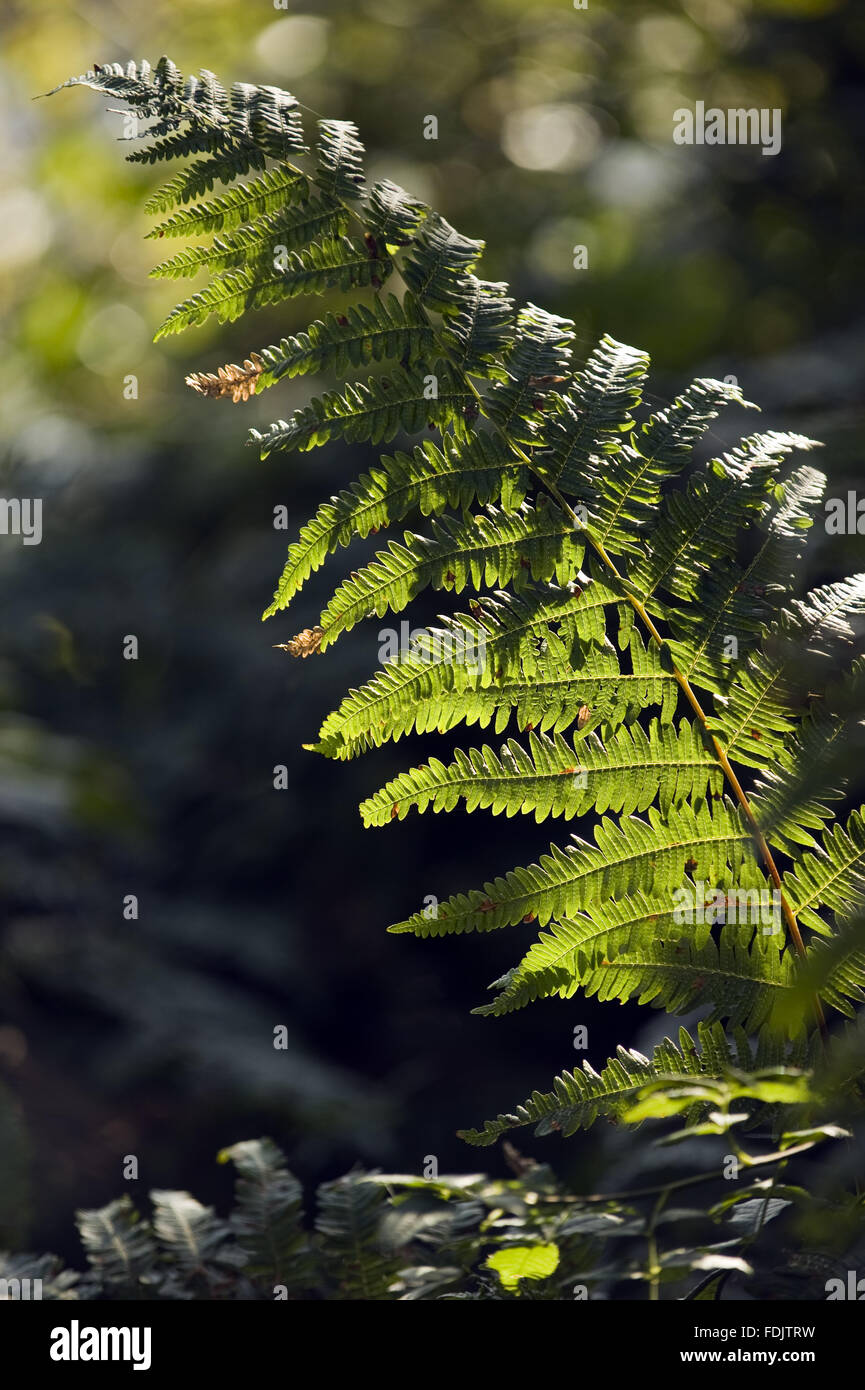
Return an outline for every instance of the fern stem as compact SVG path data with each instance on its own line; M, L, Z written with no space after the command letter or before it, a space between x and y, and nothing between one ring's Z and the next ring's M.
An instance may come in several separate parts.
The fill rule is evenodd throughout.
M654 1205L647 1228L649 1294L649 1301L660 1301L660 1276L662 1268L659 1262L659 1250L656 1230L658 1220L669 1196L671 1191L670 1186L665 1186L660 1192Z

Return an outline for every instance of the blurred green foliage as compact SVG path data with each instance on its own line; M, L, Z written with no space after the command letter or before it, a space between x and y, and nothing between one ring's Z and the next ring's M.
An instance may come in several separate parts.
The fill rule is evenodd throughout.
M481 1173L407 1175L357 1169L306 1194L271 1140L241 1141L219 1152L218 1161L236 1169L234 1204L227 1219L183 1190L151 1190L152 1217L141 1212L126 1194L95 1210L77 1210L75 1218L88 1266L84 1273L65 1267L55 1255L0 1254L0 1278L41 1281L40 1296L48 1300L365 1301L491 1300L615 1301L823 1300L833 1288L845 1291L863 1252L863 1203L834 1186L838 1176L824 1154L848 1133L832 1123L786 1133L784 1125L798 1122L802 1105L797 1101L777 1107L784 1118L770 1151L740 1155L751 1164L733 1191L722 1175L729 1166L729 1131L720 1143L706 1139L729 1125L707 1123L697 1131L676 1129L641 1145L643 1157L665 1149L648 1186L583 1195L568 1190L548 1166L509 1150L509 1177L492 1179ZM674 1077L646 1103L657 1117L665 1113L664 1092L675 1092ZM772 1088L793 1094L804 1078L778 1075ZM738 1084L737 1104L762 1088ZM683 1162L668 1155L671 1143L677 1155L689 1139L691 1150ZM748 1115L727 1113L720 1119L739 1125ZM803 1152L817 1159L803 1171ZM804 1171L813 1191L800 1185Z

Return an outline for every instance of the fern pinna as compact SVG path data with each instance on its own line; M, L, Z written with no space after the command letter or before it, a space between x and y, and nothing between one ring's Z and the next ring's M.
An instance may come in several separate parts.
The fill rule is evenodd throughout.
M565 1131L626 1110L635 1092L657 1073L717 1075L744 1054L757 1066L806 1059L831 1041L831 1015L853 1015L865 985L861 929L865 828L860 810L837 824L830 805L844 795L844 743L859 718L863 675L859 647L865 574L794 596L806 534L822 504L825 476L801 457L815 442L793 433L758 432L700 465L693 454L722 410L748 406L736 385L701 378L654 415L641 407L649 357L606 336L579 367L572 321L511 298L507 285L478 277L482 246L390 181L366 184L361 141L352 122L319 119L310 149L298 101L278 88L237 84L227 91L210 72L186 80L166 58L156 66L107 64L72 80L127 102L141 123L129 159L149 163L186 160L148 202L161 219L150 236L196 240L156 267L157 277L208 279L168 315L157 337L301 295L327 296L328 310L298 333L187 382L203 396L240 402L303 373L349 379L253 436L262 454L311 449L331 439L378 444L425 431L323 503L293 544L266 618L294 604L308 577L337 549L421 513L424 530L406 530L338 586L320 617L282 645L296 657L321 653L367 617L401 612L426 588L470 597L343 700L309 746L331 759L349 759L390 739L473 724L504 738L404 772L361 805L367 826L454 806L536 818L597 816L593 842L571 835L538 860L398 922L391 931L429 937L537 922L541 934L478 1012L499 1015L550 995L641 1001L676 1015L703 1010L699 1049L687 1033L648 1059L624 1050L598 1074L589 1064L467 1138L483 1144L528 1121Z

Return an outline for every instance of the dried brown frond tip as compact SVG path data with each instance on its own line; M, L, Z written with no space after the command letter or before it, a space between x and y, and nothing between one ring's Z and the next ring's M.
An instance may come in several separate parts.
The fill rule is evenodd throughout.
M528 379L528 385L533 388L540 388L544 389L563 382L567 380L566 376L551 374L538 376L530 375Z
M210 398L224 398L230 396L234 403L247 402L255 392L256 384L263 370L263 363L259 354L253 353L241 366L230 364L220 367L217 374L209 373L192 373L185 378L186 384L199 393Z
M319 650L324 633L321 627L317 626L310 629L305 629L287 643L274 645L276 649L288 651L292 656L305 658L315 653Z

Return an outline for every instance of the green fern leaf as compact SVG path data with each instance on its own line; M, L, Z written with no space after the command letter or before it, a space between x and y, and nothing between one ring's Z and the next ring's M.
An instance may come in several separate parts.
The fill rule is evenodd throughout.
M278 246L289 250L305 247L315 240L338 241L347 232L348 218L343 211L319 200L312 199L288 209L258 218L254 225L242 227L221 237L216 237L210 246L189 248L153 268L150 273L152 277L175 279L190 277L206 270L212 274L249 265L253 262L273 269Z
M852 812L845 826L837 825L827 829L814 852L806 852L789 872L784 875L783 887L799 919L818 933L826 934L828 930L817 908L827 908L845 918L865 902L865 807Z
M737 762L760 768L775 761L804 712L809 691L819 691L836 670L840 652L849 651L856 638L849 619L865 612L865 573L812 591L804 600L795 600L766 634L761 649L740 666L735 683L722 695L716 696L714 725L721 731L727 755Z
M478 435L460 452L445 438L440 450L429 440L418 446L410 456L402 453L380 459L381 464L321 507L314 518L302 528L299 540L290 547L288 559L271 606L264 613L265 618L286 607L312 572L323 564L327 554L340 546L347 546L355 536L365 537L402 519L416 507L424 515L439 515L447 508L465 508L474 503L501 502L506 511L516 510L525 498L529 483L526 467L516 458L509 464L504 447L494 437Z
M783 487L781 499L765 524L757 523L764 537L746 567L729 562L716 564L701 580L694 605L668 608L666 616L676 637L669 644L678 668L693 684L721 695L737 678L737 659L740 647L754 646L792 587L807 533L823 495L826 477L812 468L800 468Z
M456 315L469 308L474 292L470 273L484 249L484 242L469 239L458 232L442 217L431 212L423 223L410 248L400 260L400 271L407 285L421 304L446 315Z
M270 1289L279 1284L292 1293L311 1287L314 1281L305 1232L302 1226L303 1195L301 1185L287 1169L283 1154L271 1140L263 1139L237 1143L221 1151L218 1157L220 1162L232 1162L237 1170L236 1205L230 1219L230 1225L239 1246L249 1259L244 1272Z
M356 200L364 195L363 155L364 151L355 125L351 121L333 120L319 120L318 125L319 133L317 182L320 189L334 199L343 200Z
M139 64L133 61L126 64L114 63L97 65L80 76L69 78L46 94L52 95L68 87L81 86L124 100L146 117L169 117L177 122L194 114L201 120L213 125L222 122L222 111L214 109L212 98L204 107L196 99L200 94L194 79L188 79L186 86L179 71L167 57L162 57L154 70L146 59Z
M396 933L412 933L421 937L491 931L526 920L544 923L552 918L568 917L600 898L616 899L639 890L650 867L657 892L682 885L688 869L695 877L714 885L739 880L744 866L753 863L752 841L734 806L726 800L674 806L665 818L652 806L645 820L635 816L602 820L595 826L595 846L573 837L568 847L554 847L534 865L516 869L470 893L457 895L439 904L435 918L420 912L388 929Z
M150 1193L154 1208L153 1226L159 1244L171 1260L182 1278L204 1277L213 1273L215 1268L224 1263L236 1265L243 1262L227 1245L230 1233L228 1224L216 1217L213 1208L204 1206L184 1191L155 1190Z
M595 608L616 602L619 594L597 579L586 588L550 586L517 594L502 591L477 600L471 614L439 618L442 628L430 628L427 642L419 635L417 652L403 654L358 690L352 692L322 726L316 750L335 758L347 758L392 738L396 740L415 729L421 733L440 727L447 728L460 721L477 722L471 714L473 702L496 697L496 682L519 675L527 662L527 679L535 678L540 645L549 639L553 624L566 623L560 637L573 643L579 635L592 637L591 616ZM466 652L484 653L483 670L479 675L468 671L465 664L454 659ZM455 711L453 719L442 718L446 701L451 701Z
M471 1144L485 1146L494 1143L511 1129L534 1124L537 1137L557 1132L566 1137L591 1126L601 1117L617 1122L630 1109L642 1088L665 1081L709 1078L753 1071L756 1066L772 1066L781 1054L791 1067L815 1060L813 1050L803 1039L792 1045L780 1045L771 1038L754 1049L742 1028L734 1029L730 1038L719 1023L703 1023L697 1026L697 1043L683 1027L679 1030L678 1045L667 1037L654 1049L651 1059L636 1051L620 1048L599 1074L585 1061L581 1070L565 1073L555 1079L553 1092L536 1092L512 1114L502 1114L479 1130L460 1131L461 1137ZM695 1115L702 1107L694 1106Z
M101 1208L76 1212L76 1222L88 1262L104 1285L113 1290L124 1289L128 1291L133 1289L156 1267L157 1253L153 1233L148 1223L141 1220L130 1198L125 1195Z
M725 455L710 462L704 470L690 479L685 491L671 493L656 527L651 533L651 551L635 565L629 576L640 595L647 599L661 587L679 599L694 599L698 578L722 562L735 559L740 529L762 517L769 505L781 460L795 449L813 448L813 442L799 435L772 432L751 437Z
M223 194L179 211L150 230L146 237L160 239L166 236L201 236L230 230L280 212L288 207L308 203L310 195L309 181L305 176L292 169L277 167L264 172L245 184L236 185Z
M865 699L865 659L858 658L846 676L820 699L803 719L789 748L790 762L768 766L756 781L751 799L760 825L772 842L793 856L798 857L797 846L816 847L811 830L820 828L833 813L822 801L836 801L842 797L847 785L850 768L865 749L865 721L861 718Z
M429 212L427 205L412 197L401 187L388 180L382 180L374 184L369 193L365 210L371 230L377 242L383 243L392 252L411 243Z
M556 383L565 380L570 367L571 347L574 336L572 321L528 304L518 313L514 339L505 358L505 380L496 382L485 402L485 409L500 431L516 443L530 447L538 443L544 422L549 394Z
M327 393L293 415L289 421L278 420L264 433L254 430L249 434L259 447L263 460L276 450L309 450L337 435L350 444L369 440L374 443L388 442L401 430L413 434L428 425L442 429L454 425L468 397L467 392L450 375L445 364L437 364L427 380L401 367L396 367L386 376L353 383L340 392ZM430 381L435 381L435 394L430 394Z
M173 207L191 202L212 190L216 183L228 184L251 171L265 168L267 159L306 153L300 110L294 96L275 87L257 87L247 84L233 84L227 109L221 112L224 124L220 132L211 136L209 153L206 157L194 160L153 194L144 205L147 213L165 212ZM190 144L200 143L198 132L194 132ZM161 143L157 148L160 156L166 151ZM180 142L174 139L174 154Z
M314 322L303 332L265 349L260 353L264 366L257 388L259 393L285 377L330 372L342 375L371 361L398 360L405 367L432 354L435 348L434 332L408 294L401 303L393 294L383 298L377 297L371 305L348 305L341 314L329 314L323 319Z
M817 938L812 942L806 960L798 961L792 990L788 997L778 1001L774 1017L779 1027L788 1029L811 1012L811 1002L815 994L840 1013L854 1019L857 1013L855 1006L865 1001L865 915L860 900L857 910L839 920L831 938L827 940Z
M277 449L309 449L332 439L375 444L428 427L443 437L386 458L319 508L292 546L268 616L287 605L331 552L419 513L431 518L427 536L408 531L338 586L318 625L284 646L306 656L371 616L402 612L423 590L478 593L463 613L416 633L403 621L408 648L397 654L393 629L380 634L382 668L323 722L316 749L342 759L388 740L475 724L506 737L500 753L485 745L405 772L362 804L372 825L431 808L596 818L593 841L579 840L391 928L424 936L490 930L524 921L550 924L480 1012L499 1014L552 994L640 1000L674 1013L701 1007L735 1027L735 1050L721 1030L701 1028L700 1045L664 1043L651 1061L623 1052L599 1077L588 1068L481 1132L480 1143L532 1117L549 1127L574 1128L602 1113L622 1118L672 1103L659 1068L720 1079L751 1056L744 1029L760 1034L753 1050L779 1069L812 1048L815 999L850 1016L865 998L865 964L855 923L865 901L865 824L860 813L835 826L828 807L843 794L850 757L861 744L862 655L858 620L865 611L865 575L795 598L805 536L818 512L825 479L809 466L782 477L787 456L814 443L798 434L758 433L692 470L693 451L725 405L748 406L737 387L701 379L645 421L641 410L648 355L605 336L579 372L573 370L574 323L528 303L517 314L507 285L477 273L484 243L462 235L428 206L386 180L365 189L360 136L351 122L320 120L314 167L303 173L290 160L305 157L298 102L281 89L235 84L228 92L210 72L186 79L166 58L157 66L109 64L73 80L126 101L147 126L129 158L143 166L188 161L150 200L166 216L152 235L208 237L156 267L163 279L210 272L210 283L168 315L162 334L309 293L379 291L396 268L408 293L337 308L237 366L187 378L201 396L244 400L284 378L390 363L385 372L328 392L254 437L264 457ZM356 1177L325 1192L322 1228L333 1280L346 1298L357 1288L382 1298L403 1288L383 1247L375 1186ZM246 1258L206 1209L185 1209L183 1194L169 1194L157 1212L157 1235L186 1250L182 1279L214 1283L218 1264ZM680 921L673 906L680 892L776 892L782 881L785 932ZM297 1233L293 1187L273 1153L256 1155L284 1195L280 1231ZM657 1093L632 1110L634 1086L641 1076ZM798 1038L789 1046L773 1026L778 1018Z
M462 722L484 728L492 724L497 733L502 733L512 721L521 731L562 732L580 720L612 727L631 722L653 705L661 706L661 723L670 723L677 702L677 687L671 674L663 669L656 648L645 648L638 633L633 631L630 646L633 671L623 671L611 645L592 652L590 660L582 647L570 649L551 631L544 639L541 653L527 648L522 650L520 668L510 676L484 677L486 653L482 645L457 635L451 649L466 668L466 677L446 692L440 693L425 720L417 710L416 726L420 732L424 723L442 733ZM418 636L418 651L430 651L430 660L435 661L439 638Z
M531 733L527 752L512 738L497 756L490 747L456 752L456 761L447 766L437 760L397 777L360 806L365 826L384 825L395 817L403 819L411 809L451 810L462 800L467 811L488 807L494 814L533 813L538 824L550 815L575 818L593 807L598 814L611 810L629 815L646 809L658 799L662 812L690 797L705 797L709 788L717 794L724 778L721 769L712 757L697 727L682 720L678 730L653 721L645 732L640 725L621 728L604 743L599 737L575 738L570 746L562 736Z
M460 1131L460 1136L472 1145L486 1146L494 1143L510 1129L535 1124L537 1136L559 1131L565 1138L580 1129L589 1129L599 1117L616 1119L628 1108L643 1085L660 1076L699 1076L703 1070L701 1054L686 1029L680 1029L678 1048L668 1037L655 1048L651 1059L636 1051L620 1047L599 1074L585 1061L582 1069L556 1078L553 1091L546 1094L537 1092L513 1114L501 1115L482 1129ZM712 1035L715 1054L720 1051L729 1058L730 1051L722 1030L701 1025L698 1035L705 1052L707 1035Z
M608 488L610 521L600 529L608 534L613 521L636 483L616 482L612 460L618 454L624 433L633 427L633 411L639 403L648 365L648 355L621 344L606 334L575 378L569 394L554 398L556 407L545 432L545 447L538 457L545 472L566 493L575 493L582 499L600 497L603 487ZM648 493L642 505L657 501L656 495Z
M324 1266L339 1299L374 1301L386 1300L400 1263L382 1246L381 1221L387 1203L384 1189L360 1174L349 1174L345 1178L319 1186L316 1224Z
M447 321L442 340L452 351L454 365L469 376L507 380L506 372L499 364L500 355L509 349L514 336L513 316L514 306L504 283L483 281L470 274L467 280L459 311Z
M718 942L710 938L700 946L685 936L676 941L658 941L652 929L633 929L627 940L614 947L609 943L578 963L580 989L588 996L596 994L600 1000L635 998L672 1014L685 1014L698 1005L711 1006L710 1022L722 1018L756 1032L771 1018L777 992L792 988L793 970L791 955L782 951L783 933L767 931L743 934L741 928L724 927Z
M519 588L530 580L566 582L579 570L584 552L583 544L554 504L536 509L525 502L517 512L507 514L490 505L484 513L460 522L447 517L433 521L429 538L406 533L402 544L392 541L388 549L377 553L374 561L342 584L321 616L322 650L365 617L403 610L416 595L428 587L458 592L469 586L479 589L513 582Z
M166 318L156 334L157 339L201 324L214 314L220 322L232 321L251 309L256 309L300 295L321 293L327 289L347 290L376 283L389 272L389 267L371 256L366 245L345 236L313 245L301 252L289 252L285 258L285 269L280 268L275 257L228 271L211 281L206 288L175 307Z

